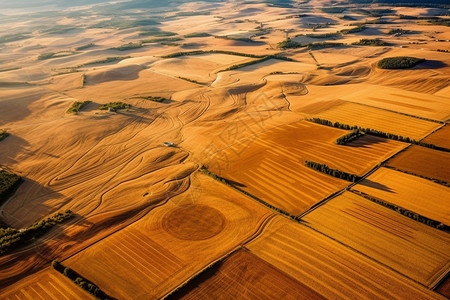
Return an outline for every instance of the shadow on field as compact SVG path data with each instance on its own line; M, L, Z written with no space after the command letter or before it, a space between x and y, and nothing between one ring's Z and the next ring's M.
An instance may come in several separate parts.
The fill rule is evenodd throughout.
M388 140L384 138L368 135L367 134L351 142L344 145L345 146L349 147L362 148L370 148L370 146L389 142L388 141Z
M394 191L390 188L387 186L377 182L372 181L368 179L364 179L360 184L369 187L374 188L376 189L385 191L390 193L394 193Z
M425 62L421 63L414 67L414 69L436 69L443 68L448 66L447 64L441 61L435 60L426 60Z

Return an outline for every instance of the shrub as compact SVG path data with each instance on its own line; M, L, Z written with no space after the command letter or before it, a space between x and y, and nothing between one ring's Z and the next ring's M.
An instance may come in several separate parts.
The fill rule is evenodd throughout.
M379 39L362 39L358 42L355 42L351 44L354 45L359 45L376 46L386 46L387 44L387 43Z
M67 210L63 213L58 213L53 216L36 223L25 229L26 230L19 231L13 228L0 229L0 256L14 250L20 247L28 244L44 234L54 226L59 223L61 223L71 218L74 214L69 210Z
M0 130L0 141L1 141L10 135L9 134L6 130L5 130Z
M132 43L134 42L128 42L130 43L124 44L123 45L113 48L112 49L112 50L125 51L134 49L143 47L143 46L142 42L138 42Z
M75 48L76 51L79 51L87 49L95 46L95 44L94 43L91 43L81 46Z
M67 113L76 113L82 108L88 104L92 102L90 101L85 101L83 102L75 101L72 105L66 112Z
M196 33L191 33L183 36L186 38L190 38L201 37L205 37L212 36L208 33L204 33L206 32L201 33L195 32Z
M122 109L130 108L131 106L132 105L121 102L111 102L100 106L99 109L102 110L106 110L110 108L115 110Z
M390 35L399 35L411 33L413 32L409 30L406 30L398 28L399 29L392 29L387 33Z
M7 197L22 181L21 177L15 174L11 173L8 172L4 170L0 170L0 203L4 201Z
M410 68L425 61L425 59L418 58L405 56L400 56L398 57L393 57L385 58L379 61L377 65L379 68L384 69L401 69Z
M31 37L31 35L27 33L20 33L16 34L12 34L1 36L0 37L0 44L2 43L6 43L20 40L27 39Z
M168 42L172 42L181 41L182 39L183 38L175 37L159 37L161 38L145 39L140 41L140 43L157 43Z
M307 45L299 43L294 41L289 38L283 41L278 44L278 47L282 49L286 49L306 47Z
M45 53L41 54L38 56L38 60L43 60L50 59L54 57L56 53L52 52L48 52L50 53Z
M333 32L331 33L315 34L306 34L307 37L316 38L327 38L339 36L342 34L339 32Z
M160 102L159 103L164 101L167 100L166 98L162 97L150 96L146 96L148 97L138 97L141 98L152 101L156 102Z
M344 29L340 31L343 34L348 34L353 33L360 32L366 29L366 26L363 24L358 24L357 26L349 29Z
M89 65L96 64L108 63L120 61L131 57L129 56L117 56L115 57L108 57L104 59L100 60L93 61L79 65L78 67L81 67Z

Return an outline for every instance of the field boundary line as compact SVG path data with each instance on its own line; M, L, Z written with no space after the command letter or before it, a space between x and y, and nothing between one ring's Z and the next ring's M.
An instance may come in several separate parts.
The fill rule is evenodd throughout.
M215 266L222 261L231 256L235 253L242 249L243 249L242 245L238 245L220 257L207 264L207 265L196 272L190 277L182 282L177 286L170 291L160 297L160 299L165 299L173 294L182 288L187 285L201 275L206 271Z

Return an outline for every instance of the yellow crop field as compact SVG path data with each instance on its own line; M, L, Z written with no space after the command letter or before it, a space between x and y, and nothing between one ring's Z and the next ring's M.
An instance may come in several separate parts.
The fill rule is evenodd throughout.
M416 118L364 105L348 102L343 102L342 104L338 105L314 115L311 117L316 117L334 122L338 122L351 125L357 125L365 128L369 128L413 139L419 140L437 128L441 126L441 124Z
M443 299L443 297L427 289L423 286L403 276L348 248L305 226L290 222L287 218L277 217L272 220L260 236L245 246L254 254L301 282L326 298L331 299L403 299L407 298L420 299Z
M351 192L347 192L333 199L306 215L303 219L312 227L388 266L413 279L418 281L427 286L432 287L450 271L450 236L446 233L420 223L389 209L361 197Z
M5 290L1 292L0 298L6 300L27 299L31 300L40 299L49 299L60 300L67 299L71 300L84 299L96 299L93 296L79 287L69 279L63 275L52 269L47 269L29 276L10 286Z
M430 178L441 180L446 182L450 182L450 152L439 151L418 146L412 146L405 151L401 153L389 161L388 165L399 169Z
M252 299L325 299L319 294L273 266L249 252L245 250L240 250L216 266L213 267L181 289L172 294L168 299L233 299L245 297Z
M152 210L148 215L132 225L114 234L65 261L63 263L97 284L106 293L122 298L160 298L211 262L218 259L258 232L263 221L270 217L273 213L258 203L198 172L195 189L198 193L187 193L174 198L165 204Z
M408 210L412 211L430 219L441 222L445 224L450 224L450 206L448 200L450 196L450 188L416 176L407 174L387 168L381 168L372 174L359 184L354 187L354 189L399 206Z
M299 214L320 200L346 186L348 182L312 170L304 166L305 159L327 164L331 167L361 176L389 156L403 148L407 144L372 136L364 136L355 141L344 146L335 144L335 139L349 132L304 121L300 121L269 130L255 137L236 144L219 153L227 158L228 166L224 168L217 168L212 161L210 170L217 173L221 176L241 184L243 189L269 203L294 215Z
M348 95L341 97L341 99L373 106L421 117L444 121L450 117L450 109L448 103L448 98L417 92L407 91L403 89L384 86L381 89L378 85L362 84L356 89L356 91Z
M437 146L445 148L450 149L450 125L447 124L442 128L437 131L425 139L424 142L433 144Z

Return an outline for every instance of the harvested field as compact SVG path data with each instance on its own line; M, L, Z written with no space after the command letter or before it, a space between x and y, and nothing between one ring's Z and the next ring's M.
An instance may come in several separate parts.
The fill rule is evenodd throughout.
M335 140L349 131L327 127L304 121L300 121L274 128L247 140L237 143L221 152L220 154L227 158L228 166L224 168L217 168L212 161L210 171L240 184L243 189L267 202L292 214L297 215L322 199L344 187L350 183L343 180L337 179L312 170L304 166L305 159L328 164L330 167L354 174L361 175L367 172L377 164L406 146L402 143L371 136L365 136L345 146L336 145Z
M450 224L450 206L448 202L450 194L450 188L444 186L423 178L386 168L381 168L354 187L354 189L363 192L372 196L414 212L430 219L438 221L448 225Z
M238 299L242 298L259 299L324 299L322 296L283 272L251 253L245 250L240 250L231 256L206 271L187 285L173 294L168 299Z
M378 264L372 260L324 236L313 230L282 217L276 217L268 225L260 236L245 246L251 252L299 281L324 297L330 299L443 299L438 294L411 280L389 269Z
M366 128L370 128L384 132L386 132L413 139L419 140L437 128L441 127L441 124L383 110L359 104L347 102L343 102L342 104L334 106L327 110L316 113L318 114L312 113L312 117L316 117L334 122L352 125L357 125Z
M1 298L6 300L21 299L68 299L72 300L83 299L97 299L85 291L65 276L52 269L47 269L29 276L12 285L2 292Z
M350 192L345 193L333 199L311 212L303 218L313 228L351 247L417 281L431 288L443 278L450 269L450 236L446 233L430 227Z
M403 89L389 87L383 86L381 89L379 85L361 84L355 89L357 91L345 96L341 97L341 99L395 111L420 117L433 119L435 120L444 121L450 118L450 109L448 103L448 98L422 93L403 90Z
M414 145L409 148L405 151L396 156L388 162L388 166L392 167L415 174L430 178L441 180L446 182L450 182L450 153L431 149Z
M258 232L263 221L271 216L272 212L256 202L200 173L196 173L191 191L174 198L153 210L139 221L116 233L63 262L67 265L98 285L104 291L119 298L160 298L213 261L218 259Z
M442 128L435 132L425 139L424 142L433 144L437 146L445 148L450 149L450 125L448 124Z
M249 62L255 60L254 58L242 57L240 56L211 53L206 54L166 59L155 63L151 66L152 70L159 73L174 76L178 76L202 82L210 83L216 79L216 72L231 66L231 65Z
M0 257L0 299L21 289L14 298L87 298L63 292L33 292L34 282L55 258L81 274L117 299L159 299L169 294L220 260L213 274L192 290L192 298L241 298L359 298L440 298L435 294L411 283L410 279L348 249L288 219L281 227L293 229L263 249L274 265L242 247L259 235L277 212L299 216L354 183L331 176L343 173L348 180L367 174L411 145L366 134L342 146L335 143L352 138L349 131L318 125L304 119L322 114L330 119L420 139L450 120L449 93L450 58L447 53L450 36L445 8L380 6L378 2L343 4L335 0L287 1L145 1L141 0L23 1L1 0L0 57L0 128L11 135L0 143L0 167L23 177L23 184L0 206L0 225L20 230L59 211L72 210L76 216L20 249ZM374 180L375 173L359 187L406 207L400 211L436 227L445 227L420 215L449 223L448 189L429 180L398 173ZM427 150L417 151L413 146L393 162L431 177L447 178L446 159ZM426 61L406 70L384 70L376 67L381 58L410 55ZM432 280L430 268L439 264L420 249L422 256L401 271L414 273L413 267L424 265L420 281ZM340 171L327 175L304 166L307 159ZM446 128L429 137L437 146L450 145ZM121 102L128 108L111 111L99 109L104 103ZM73 103L91 101L77 113L66 113ZM365 31L344 33L356 27L355 23L365 24ZM316 46L298 45L287 40L318 43ZM279 264L278 260L292 261L289 268ZM349 45L363 39L370 45ZM397 239L383 241L388 248ZM408 165L406 155L417 161ZM377 37L386 44L375 46Z

